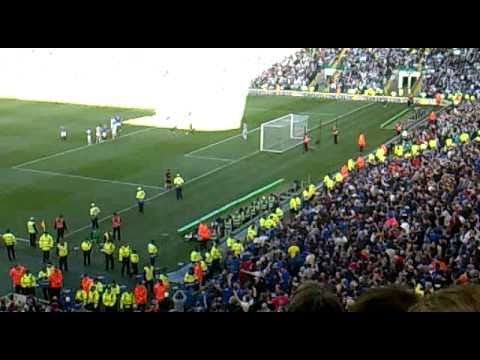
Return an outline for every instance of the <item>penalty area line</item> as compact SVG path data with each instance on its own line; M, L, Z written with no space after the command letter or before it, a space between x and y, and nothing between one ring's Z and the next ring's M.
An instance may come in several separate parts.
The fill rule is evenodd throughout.
M232 161L224 165L220 166L202 174L191 179L186 181L184 185L187 185L195 182L205 177L213 174L228 167L253 156L254 156L261 152L258 150L254 152ZM87 225L68 233L64 237L67 238L75 234L88 229L92 226ZM173 190L164 191L146 199L145 202L149 202L154 200L160 197L173 191ZM116 211L120 214L127 212L137 207L137 204L125 208L118 211ZM111 219L111 215L99 219L99 224L109 219Z

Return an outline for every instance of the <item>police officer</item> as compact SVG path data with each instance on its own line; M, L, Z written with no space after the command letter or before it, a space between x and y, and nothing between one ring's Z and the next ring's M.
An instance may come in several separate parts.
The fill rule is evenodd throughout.
M46 231L40 236L39 241L39 247L42 252L43 256L43 263L47 263L49 261L50 257L50 251L53 247L54 243L53 242L53 237Z
M35 222L35 221L34 217L30 217L30 218L27 222L27 231L29 235L30 245L32 247L36 247L36 239L38 232Z
M174 183L176 192L176 199L178 200L183 199L182 189L184 182L183 178L179 175L178 173L174 179Z
M8 228L4 234L3 233L3 238L7 252L7 254L9 261L15 260L16 258L15 254L15 250L14 248L16 244L16 237L12 234Z
M59 258L59 269L68 272L68 264L67 260L68 254L68 243L64 241L61 241L63 242L57 244L57 254Z
M144 212L144 203L146 195L145 191L141 188L143 187L138 187L137 189L136 198L138 206L139 212L142 213Z
M149 264L145 264L144 269L144 273L145 285L149 290L149 291L153 293L154 273L155 270L153 265Z
M98 216L100 213L101 212L98 206L96 206L96 204L92 202L90 208L90 214L92 229L97 229L99 228L98 221Z
M126 286L125 285L122 289L123 293L121 294L120 301L120 311L127 312L131 312L133 308L133 295L132 291L127 290Z
M121 276L123 277L125 273L125 269L128 276L130 276L130 247L126 244L122 244L122 245L119 249L119 261L120 261L122 265L121 270Z
M135 275L135 276L138 275L138 270L139 256L136 250L134 249L132 249L130 256L130 262L132 269L130 276Z
M84 266L90 265L91 263L91 256L92 242L91 240L87 238L88 239L83 240L81 244L81 249L83 254L83 258Z
M115 269L114 268L114 261L113 254L115 250L115 246L111 240L107 240L104 244L102 250L101 250L105 255L105 267L107 272L111 267L111 270Z
M148 243L147 247L147 251L149 255L150 259L150 264L153 266L155 266L155 261L158 251L158 249L156 245L154 240L152 240Z
M23 275L21 279L21 285L23 292L24 295L30 295L35 296L36 280L34 275L27 269Z

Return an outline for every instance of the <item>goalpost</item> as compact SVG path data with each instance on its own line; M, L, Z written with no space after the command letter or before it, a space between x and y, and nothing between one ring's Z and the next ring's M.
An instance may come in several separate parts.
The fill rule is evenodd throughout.
M309 116L306 115L291 114L266 122L261 125L260 144L260 151L278 153L282 153L302 143L305 132L308 132L308 122Z

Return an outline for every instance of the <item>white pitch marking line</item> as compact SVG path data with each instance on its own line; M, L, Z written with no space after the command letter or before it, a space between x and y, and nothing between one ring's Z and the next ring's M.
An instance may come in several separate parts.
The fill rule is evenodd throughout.
M93 181L106 183L123 185L148 188L160 190L164 190L164 188L162 187L142 184L126 182L96 178L70 174L61 173L49 171L39 170L24 168L17 168L14 170L36 173L44 175L57 176L77 179Z
M221 161L228 162L234 161L233 159L229 159L223 158L214 157L195 155L188 155L188 154L184 156L187 157L196 159L207 160Z
M193 178L185 182L185 184L189 184L194 182L223 169L234 164L260 153L260 151L258 150L248 155L247 155L223 165L203 174ZM360 110L365 107L373 105L375 103L369 103L353 110L347 113L343 114L336 118L331 120L332 121ZM65 238L67 238L74 234L87 229L90 228L90 224L81 228L75 230L65 235ZM153 200L166 194L172 190L159 193L151 197L146 199L145 202ZM128 211L136 207L138 205L133 205L123 209L117 212L119 213L123 213ZM111 216L107 216L99 220L99 223L111 218ZM239 134L224 140L222 142L229 140L236 137L241 136L241 134ZM258 130L260 127L254 129L249 131L249 133ZM203 148L193 151L198 153L198 151L204 149ZM207 145L210 147L216 145L216 144ZM189 155L193 153L191 153L184 155Z
M240 158L232 161L229 163L213 169L212 170L193 178L185 182L185 185L190 184L205 177L217 172L223 169L241 161L260 153L260 151L258 150L254 152ZM66 234L65 239L77 233L90 228L90 224L86 226L82 227ZM151 201L164 195L174 190L164 191L146 199L145 202ZM137 205L133 205L118 211L119 214L124 213L133 209L137 207ZM111 218L111 215L103 218L99 219L99 223L103 222Z
M46 160L74 152L93 147L94 146L112 142L127 137L145 132L150 131L157 128L146 128L148 129L143 129L127 133L127 135L119 136L117 140L110 139L103 141L99 143L94 143L90 145L86 145L78 147L57 153L49 155L13 166L12 168L17 169L22 167L40 162Z
M232 136L215 143L210 144L185 154L187 157L192 155L203 150L207 149L212 147L226 142L231 140L242 136L241 132L240 134L234 135ZM257 127L257 128L250 130L247 133L249 134L256 131L260 129L260 127Z

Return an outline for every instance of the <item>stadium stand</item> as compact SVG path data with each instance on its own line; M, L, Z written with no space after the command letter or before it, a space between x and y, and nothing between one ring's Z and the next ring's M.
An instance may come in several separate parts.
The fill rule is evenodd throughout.
M392 141L384 150L379 148L347 171L325 178L322 186L308 185L297 202L297 195L287 201L290 211L277 211L279 195L265 206L266 213L254 212L248 219L261 215L242 237L225 233L225 220L216 221L223 224L216 231L228 237L222 249L216 240L205 249L195 249L190 255L191 266L181 282L175 283L156 270L155 290L148 289L148 303L140 296L145 279L140 276L135 290L134 311L213 312L352 311L388 311L385 298L408 299L408 309L402 301L395 309L401 311L437 311L442 308L472 311L478 309L477 304L465 306L474 290L458 290L460 285L479 285L480 275L480 102L466 100L439 113L435 120L417 123ZM432 49L426 54L425 65L429 74L425 86L431 95L443 90L478 93L478 76L473 70L478 62L478 52L467 49L452 50L460 60L448 60L453 56L449 49ZM340 79L345 86L366 87L384 86L395 66L413 66L420 61L413 52L403 49L354 49L345 61L349 69ZM301 88L311 80L320 62L333 61L338 50L319 49L310 52L303 50L273 67L253 82L259 87ZM77 291L65 290L58 297L46 303L29 296L18 299L13 294L0 299L0 311L84 311L86 301L75 299ZM120 297L127 289L118 290L115 284L117 310ZM463 303L452 303L451 299L456 293L463 297ZM447 68L445 76L438 76L430 70ZM257 199L252 206L255 212L256 201L262 210L262 199ZM106 310L106 306L100 305L92 310ZM391 289L387 291L371 291L378 288ZM103 283L104 292L111 286ZM87 294L92 288L90 283L86 289Z
M264 72L252 82L252 88L274 90L278 88L282 90L307 90L309 85L314 78L321 67L333 61L338 53L339 48L320 48L316 49L302 49L298 52L286 58L280 63L275 64L269 69Z
M403 48L351 48L346 54L341 63L342 70L338 79L341 88L341 92L346 93L350 90L356 90L361 93L368 89L379 89L383 90L387 82L391 77L396 69L400 67L409 68L417 68L420 61L420 53L419 49Z
M423 89L429 96L433 96L439 92L448 95L458 93L474 95L478 98L480 94L480 53L477 48L458 48L454 49L442 48L434 48L428 50L425 59L425 64L424 75L425 81Z

